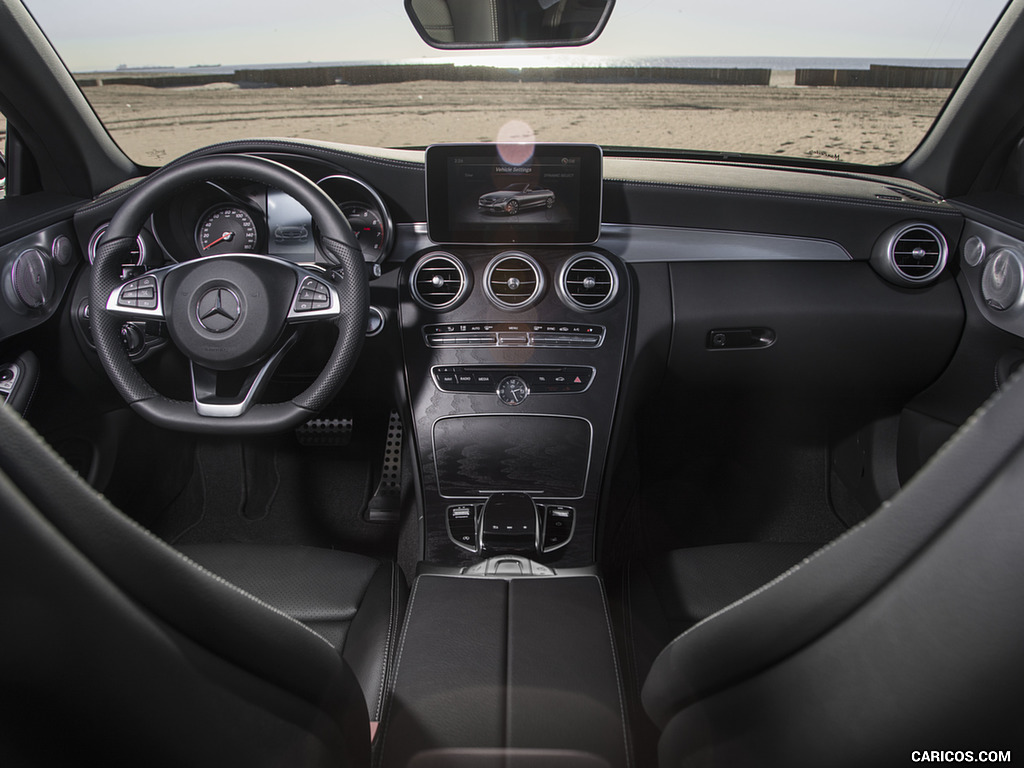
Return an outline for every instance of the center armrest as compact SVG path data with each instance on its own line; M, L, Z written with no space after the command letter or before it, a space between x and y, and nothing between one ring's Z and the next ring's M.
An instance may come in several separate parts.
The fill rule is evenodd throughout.
M381 732L382 766L405 766L438 750L495 750L514 759L516 765L574 765L577 759L597 760L596 765L625 766L630 762L620 679L602 583L596 576L509 579L422 575L415 582L400 646L396 674Z

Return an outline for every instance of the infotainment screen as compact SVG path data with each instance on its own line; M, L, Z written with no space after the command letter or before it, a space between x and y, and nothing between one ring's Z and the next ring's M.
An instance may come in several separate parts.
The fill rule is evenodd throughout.
M602 154L599 146L586 144L444 144L429 146L426 152L427 214L430 239L438 243L542 244L547 243L589 244L596 241L600 233L602 189Z

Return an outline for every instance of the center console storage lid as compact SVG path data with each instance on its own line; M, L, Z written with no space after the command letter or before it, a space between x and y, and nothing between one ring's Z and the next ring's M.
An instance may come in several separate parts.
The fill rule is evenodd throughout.
M630 761L621 683L601 580L594 576L509 578L421 575L414 584L386 715L381 726L381 765L386 768L411 765L435 765L441 754L502 755L516 761L504 765L628 766Z

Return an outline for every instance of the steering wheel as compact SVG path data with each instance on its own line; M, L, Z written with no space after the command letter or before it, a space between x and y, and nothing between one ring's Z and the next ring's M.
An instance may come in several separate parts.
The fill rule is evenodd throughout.
M90 309L92 333L99 357L115 388L136 412L162 427L203 433L250 434L286 430L309 420L336 395L354 367L364 339L368 316L368 289L366 268L359 245L345 217L325 192L301 174L277 162L252 156L212 155L160 169L134 190L112 219L96 254L91 274ZM301 266L269 255L231 254L202 257L154 270L122 282L121 271L149 214L187 186L214 178L243 180L268 185L290 195L309 211L320 233L320 247L332 265L327 269ZM173 400L161 395L142 377L131 362L120 337L123 323L128 319L165 321L173 344L191 361L193 402ZM255 402L297 336L299 325L315 322L337 325L338 338L322 371L308 388L288 402L265 404Z

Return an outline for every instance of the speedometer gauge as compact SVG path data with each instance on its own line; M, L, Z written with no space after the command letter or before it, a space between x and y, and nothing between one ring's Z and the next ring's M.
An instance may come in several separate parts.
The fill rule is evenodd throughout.
M379 213L366 204L355 202L344 203L340 208L357 239L366 261L378 261L381 255L385 239L385 230Z
M203 255L250 252L257 248L258 235L254 219L243 207L231 204L222 204L209 209L201 218L197 226L195 239L198 250Z

